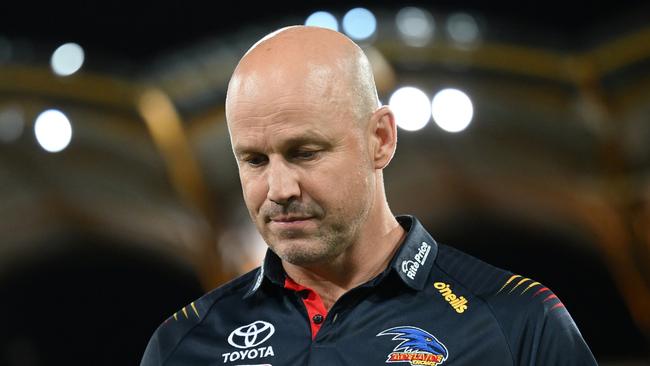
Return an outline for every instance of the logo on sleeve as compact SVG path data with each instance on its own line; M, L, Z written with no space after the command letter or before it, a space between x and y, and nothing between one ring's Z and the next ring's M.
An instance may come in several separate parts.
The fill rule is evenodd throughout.
M434 286L439 292L443 297L456 312L460 314L467 310L469 306L468 301L464 296L458 296L454 294L449 284L441 282L435 282Z
M274 352L272 346L266 346L258 347L272 337L275 332L274 326L270 323L259 320L250 324L242 326L231 332L227 339L228 343L234 347L240 349L232 352L223 353L224 363L229 362L233 362L243 360L253 360L259 358L274 356Z
M397 363L401 362L416 365L434 366L442 364L448 357L448 349L436 337L424 330L413 326L401 326L383 330L376 336L393 335L392 341L401 341L387 357L386 363Z
M412 280L414 280L417 272L421 265L424 265L431 249L431 245L427 244L427 243L423 241L418 251L413 258L413 260L404 260L401 265L402 271Z

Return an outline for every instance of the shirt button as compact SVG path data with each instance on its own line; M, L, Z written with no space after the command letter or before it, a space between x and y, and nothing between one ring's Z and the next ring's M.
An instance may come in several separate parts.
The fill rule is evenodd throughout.
M315 324L321 324L323 322L324 318L321 314L315 314L312 319Z

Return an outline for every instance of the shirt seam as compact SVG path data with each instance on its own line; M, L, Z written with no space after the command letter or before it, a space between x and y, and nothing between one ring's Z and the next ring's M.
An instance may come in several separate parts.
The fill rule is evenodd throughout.
M240 289L239 287L225 292L220 296L213 300L212 304L209 306L201 320L189 329L187 331L178 341L169 354L162 363L162 366L168 363L170 359L175 353L180 345L184 340L193 330L204 322L208 315L219 300L226 296L230 295L236 292L236 291ZM244 283L248 283L243 281L242 281Z

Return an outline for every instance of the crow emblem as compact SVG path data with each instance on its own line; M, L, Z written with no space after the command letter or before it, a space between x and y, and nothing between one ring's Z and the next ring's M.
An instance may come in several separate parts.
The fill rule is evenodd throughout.
M377 334L377 336L393 335L392 340L400 342L388 356L386 363L406 362L412 365L419 365L434 366L442 364L448 358L448 350L437 338L425 330L412 326L400 326L387 329Z

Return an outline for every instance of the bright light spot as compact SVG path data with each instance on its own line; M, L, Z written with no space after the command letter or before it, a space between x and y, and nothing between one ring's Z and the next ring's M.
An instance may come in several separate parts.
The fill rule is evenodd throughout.
M66 43L56 49L51 58L51 66L55 74L62 76L68 76L73 74L79 70L83 64L84 60L84 51L77 43Z
M0 141L7 143L17 140L22 134L24 127L24 117L23 112L19 107L11 106L0 110Z
M348 11L343 18L343 28L346 34L355 40L363 40L368 38L374 34L376 30L376 18L370 11L364 8L355 8Z
M72 131L71 125L67 117L61 112L57 110L51 109L43 112L37 117L34 128L35 134L38 142L42 148L49 152L58 152L66 148L71 141Z
M393 93L389 100L389 105L395 116L396 122L399 127L408 131L414 131L422 129L429 121L431 117L431 107L428 96L421 90L414 87L402 87Z
M474 43L479 38L479 31L477 23L471 15L464 13L454 13L447 19L446 28L448 33L452 40L464 45Z
M310 15L305 21L305 25L309 26L313 26L331 29L337 31L338 31L338 22L335 16L329 12L323 11L319 11Z
M431 105L432 115L436 124L444 130L448 132L459 132L465 129L471 123L473 116L473 105L469 97L463 92L457 89L448 88L440 91L434 97Z
M434 32L434 26L435 24L432 15L428 12L419 8L413 7L407 7L400 10L396 16L396 23L402 39L405 43L412 46L421 47L427 44L432 39Z

